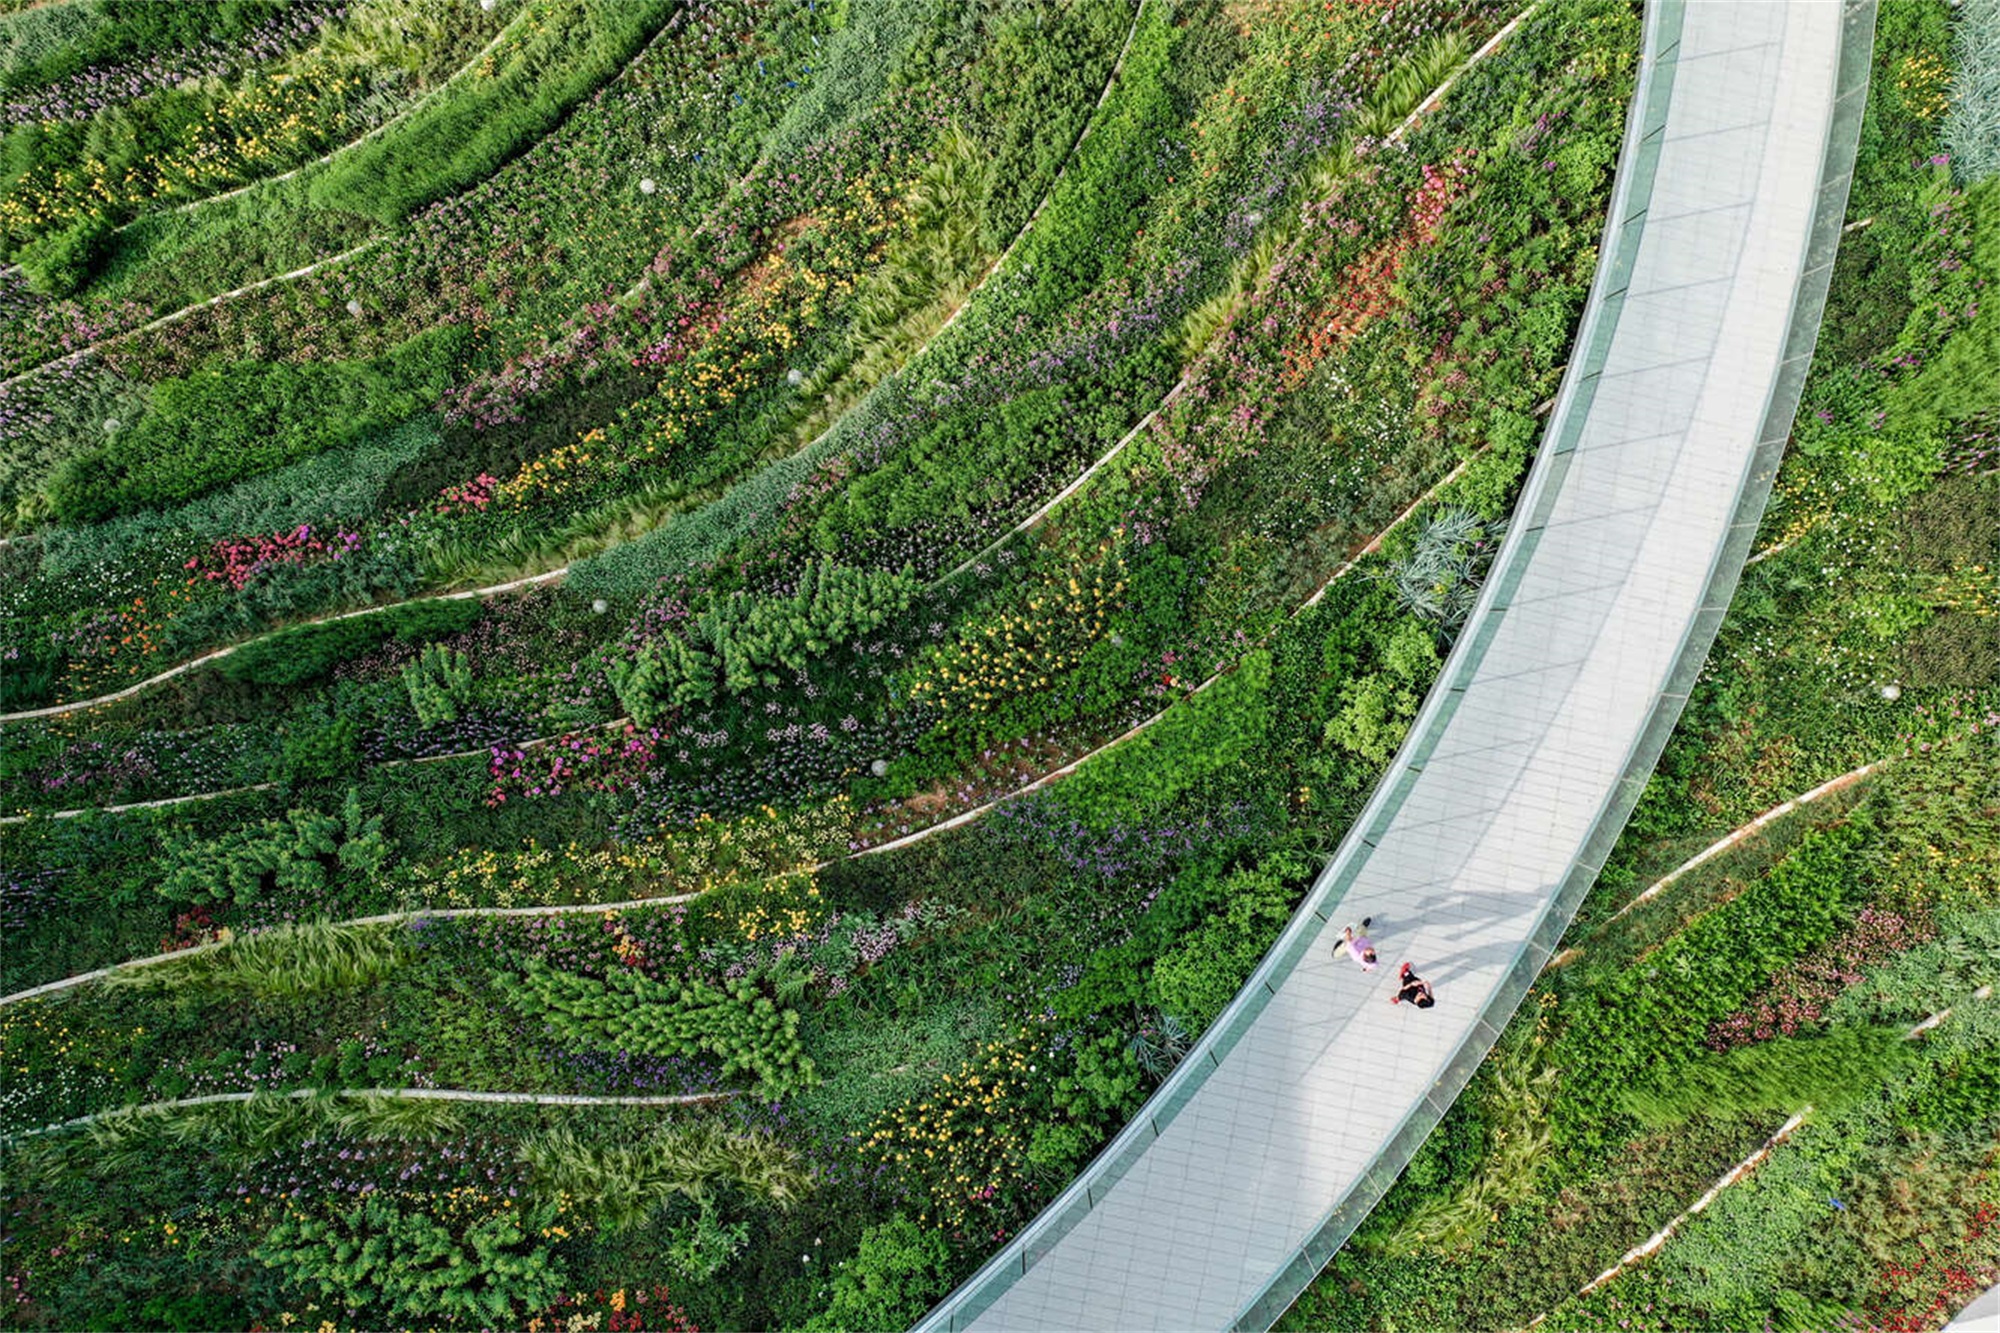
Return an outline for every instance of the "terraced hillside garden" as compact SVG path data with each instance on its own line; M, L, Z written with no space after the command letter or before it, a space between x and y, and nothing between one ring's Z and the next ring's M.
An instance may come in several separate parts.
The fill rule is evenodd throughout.
M4 656L0 1099L9 1323L27 1327L540 1327L877 1328L907 1324L1033 1215L1128 1117L1247 977L1402 738L1502 535L1591 278L1638 49L1637 12L1618 0L1546 0L1521 16L1449 0L1363 5L620 3L530 0L469 13L411 3L392 43L367 10L212 10L212 28L119 38L117 67L226 60L198 84L221 99L323 49L378 75L386 99L268 161L238 160L207 194L97 195L82 226L24 172L0 418ZM20 80L113 68L84 34L50 38ZM153 125L144 88L105 126Z

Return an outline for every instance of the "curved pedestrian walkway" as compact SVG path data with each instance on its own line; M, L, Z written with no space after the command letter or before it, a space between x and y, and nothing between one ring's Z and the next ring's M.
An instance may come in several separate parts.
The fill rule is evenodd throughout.
M1550 426L1486 589L1397 759L1290 925L1241 993L1124 1131L1039 1217L917 1326L920 1330L1266 1328L1310 1281L1390 1185L1467 1081L1549 956L1628 816L1700 670L1758 526L1811 356L1837 241L1866 92L1873 0L1788 5L1660 0L1646 12L1645 46L1598 273ZM1389 972L1367 975L1330 955L1344 921L1366 915L1388 962L1409 959L1438 989L1436 1009L1391 1008Z

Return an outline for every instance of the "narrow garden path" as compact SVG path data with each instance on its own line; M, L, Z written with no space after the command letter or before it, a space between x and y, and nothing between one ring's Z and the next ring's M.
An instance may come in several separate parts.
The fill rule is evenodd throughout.
M1510 531L1473 613L1394 763L1286 931L1235 1000L1116 1140L1037 1218L919 1324L918 1329L1267 1328L1312 1278L1391 1183L1466 1083L1548 957L1615 840L1687 698L1753 540L1814 344L1865 96L1874 11L1870 0L1812 6L1696 5L1663 0L1646 11L1645 44L1598 271L1559 398ZM1391 974L1365 975L1331 953L1342 921L1366 915L1387 960L1409 959L1438 989L1436 1009L1390 1008Z
M1149 730L1180 704L1212 687L1234 668L1217 671L1179 699L1111 739L1030 782L971 809L898 838L854 851L835 860L852 860L905 847L976 820L1007 803L1050 786L1097 757ZM344 920L339 925L393 924L417 919L556 915L663 906L690 901L699 894L685 893L617 901L508 907L416 908ZM81 973L1 996L0 1007L57 993L100 980L118 970L150 967L222 948L226 942L218 941L134 959ZM1349 574L1393 532L1460 476L1471 463L1467 460L1410 504L1385 528L1331 574L1292 614L1293 619L1317 603L1333 583ZM93 813L155 808L268 789L276 784L263 785L115 806L0 818L0 826L44 818L71 818ZM487 752L483 749L389 762L384 767L468 757ZM546 744L561 739L564 734L523 742L519 748ZM823 869L833 862L820 862L785 873L810 873ZM616 726L629 719L619 719L605 726Z
M17 1133L0 1140L11 1143L34 1137L79 1129L108 1118L259 1099L304 1100L319 1097L359 1098L370 1097L398 1100L420 1100L494 1104L521 1104L574 1106L672 1106L699 1105L728 1100L737 1095L731 1091L659 1096L513 1093L411 1087L407 1088L328 1089L300 1089L282 1092L265 1091L221 1093L117 1108Z
M210 664L242 648L296 628L384 613L413 603L490 597L561 580L571 569L566 564L547 571L491 585L454 592L430 594L299 621L208 652L112 693L0 715L0 724L70 714L120 701L156 687L202 665ZM1077 150L1089 137L1125 63L1146 0L1138 0L1122 47L1090 114L1070 146L1063 163L1022 226L935 332L904 361L906 365L917 359L955 325L969 304L1002 268L1042 214L1059 183L1065 178ZM178 311L166 318L109 339L105 343L175 321L202 307L278 282L294 278L361 252L377 243L372 240L357 248L278 278L272 278ZM806 453L840 425L837 419L798 452ZM0 390L15 381L0 382ZM85 347L72 356L93 350Z

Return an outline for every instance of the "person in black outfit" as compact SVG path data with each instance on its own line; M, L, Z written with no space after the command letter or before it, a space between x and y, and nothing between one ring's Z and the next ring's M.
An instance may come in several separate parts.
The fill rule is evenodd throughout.
M1430 984L1416 975L1408 961L1400 965L1400 988L1396 995L1391 997L1391 1003L1409 1002L1420 1008L1430 1008L1436 1003Z

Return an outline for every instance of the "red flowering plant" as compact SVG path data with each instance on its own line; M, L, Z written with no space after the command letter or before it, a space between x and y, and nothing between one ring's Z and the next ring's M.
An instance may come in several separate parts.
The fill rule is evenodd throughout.
M172 932L161 937L160 952L165 953L192 948L226 938L228 929L215 921L206 907L198 906L175 916Z
M614 731L601 728L594 731L568 733L541 745L513 747L492 746L489 757L489 774L493 782L486 802L489 807L503 804L511 797L554 796L576 786L607 793L631 786L653 766L660 744L671 734L662 726L642 728L627 720Z
M1368 325L1394 311L1400 305L1397 280L1414 249L1437 240L1446 210L1464 190L1464 182L1472 171L1469 152L1439 164L1425 164L1421 169L1421 181L1409 197L1406 223L1399 233L1371 248L1347 266L1334 289L1339 295L1308 322L1304 343L1286 351L1286 387L1297 387L1321 361L1353 342Z
M464 509L484 512L492 502L495 490L500 484L499 479L483 471L469 482L445 487L440 494L443 502L437 506L437 512L446 516Z
M700 1333L697 1327L679 1306L672 1303L668 1286L656 1284L649 1288L635 1286L608 1291L600 1288L588 1293L579 1292L564 1294L546 1309L528 1319L523 1326L525 1333L554 1333L577 1328L605 1329L609 1333Z
M214 542L207 553L190 558L183 566L205 582L226 582L230 588L240 590L260 573L275 566L340 560L360 547L363 536L339 526L331 533L318 532L309 524L300 524L296 529L259 536L227 537Z
M1959 1225L1942 1234L1922 1237L1915 1252L1908 1260L1888 1263L1877 1277L1864 1305L1870 1328L1887 1333L1919 1333L1936 1327L2000 1278L2000 1266L1993 1261L1995 1237L2000 1234L2000 1207L1982 1201L1974 1203Z

